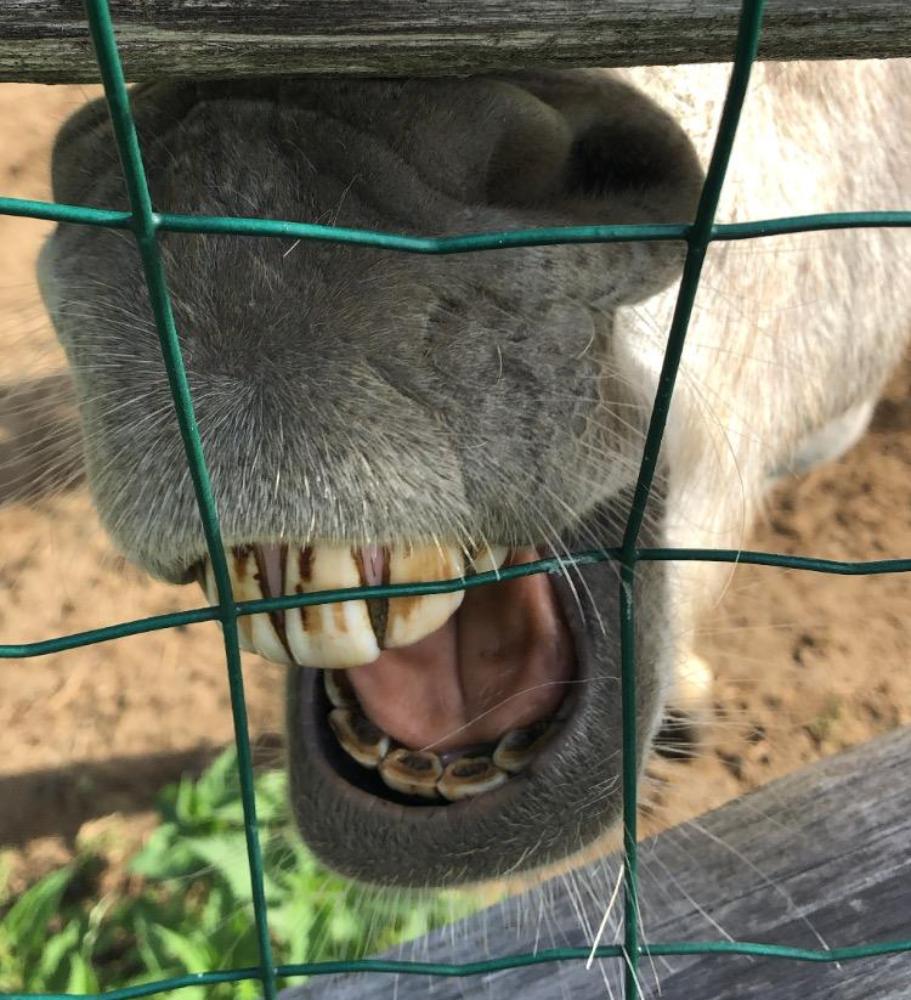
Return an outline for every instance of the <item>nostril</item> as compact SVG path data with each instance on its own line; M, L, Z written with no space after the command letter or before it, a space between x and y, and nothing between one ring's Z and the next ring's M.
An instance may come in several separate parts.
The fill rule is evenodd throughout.
M596 125L577 138L573 144L567 164L566 182L568 190L594 196L635 189L641 190L665 183L673 177L676 166L668 155L665 137L646 125L639 126L628 121Z

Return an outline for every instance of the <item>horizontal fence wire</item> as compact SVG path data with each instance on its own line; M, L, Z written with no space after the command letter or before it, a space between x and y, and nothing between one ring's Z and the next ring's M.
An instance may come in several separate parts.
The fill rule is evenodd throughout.
M218 602L208 607L140 619L36 642L0 645L0 659L33 657L190 623L218 621L223 629L259 955L258 967L196 973L98 994L112 1000L125 1000L193 986L259 980L266 1000L275 998L277 978L349 972L468 976L552 962L613 958L624 961L626 998L640 997L637 970L641 957L713 953L758 956L807 962L838 962L911 951L911 940L871 943L824 951L746 941L644 942L639 937L636 816L638 769L635 748L635 668L633 584L638 563L656 561L711 561L853 576L911 572L911 558L859 561L842 561L758 551L637 547L637 541L651 487L706 250L711 243L826 230L911 226L911 211L843 212L718 224L714 219L760 36L764 0L744 0L729 87L695 220L691 225L572 226L429 237L340 228L296 221L156 213L150 197L107 0L84 0L129 195L130 212L0 197L0 214L132 231L137 243L215 579ZM523 247L589 243L679 241L687 245L684 270L622 546L580 552L453 580L341 589L239 602L234 600L218 518L172 312L157 236L158 231L279 237L345 244L417 254L454 254ZM506 955L460 964L365 959L275 966L270 943L237 624L241 615L357 599L446 593L537 573L550 573L605 560L619 565L623 748L624 944L582 949L566 948ZM4 994L0 997L55 1000L63 994Z
M544 572L562 574L567 568L621 560L621 549L614 547L573 553L563 556L546 558L464 578L326 590L237 602L233 605L238 616L368 598L387 598L451 593ZM632 555L636 562L672 561L683 562L715 562L773 567L832 575L851 576L887 575L911 572L911 558L858 561L843 561L759 551L688 548L635 548ZM196 609L163 614L45 640L16 644L0 644L0 659L21 659L40 656L176 626L220 620L221 610L218 604Z
M533 953L517 953L477 962L451 963L381 959L366 959L278 965L275 970L278 977L342 974L354 971L394 975L425 975L444 978L462 978L518 968L562 962L623 957L624 946L612 945L595 948L563 948L543 949ZM911 939L900 941L822 950L743 941L707 941L651 943L643 947L649 957L663 957L704 954L708 953L776 958L809 963L839 963L911 951ZM188 987L258 979L260 974L256 967L185 975L129 988L108 991L103 994L80 994L79 998L102 997L106 1000L123 1000ZM11 1000L71 1000L73 994L46 993L0 994Z
M165 213L152 213L158 231L186 233L281 237L330 243L356 245L416 254L446 255L538 246L657 241L688 241L694 226L685 224L640 224L543 227L437 237L404 235L294 221L236 216L231 217ZM763 238L791 234L861 228L906 228L911 226L911 211L855 211L774 218L737 223L713 223L710 229L709 243ZM0 214L123 230L132 229L132 215L128 212L0 196Z

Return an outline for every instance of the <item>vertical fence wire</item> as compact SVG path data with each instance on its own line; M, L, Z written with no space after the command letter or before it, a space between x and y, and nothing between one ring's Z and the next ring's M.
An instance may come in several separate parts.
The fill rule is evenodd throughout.
M131 207L131 227L137 243L181 435L185 449L211 564L214 572L226 658L244 818L244 827L260 961L260 973L266 1000L274 1000L277 990L265 899L262 854L259 838L247 713L240 656L237 614L212 487L192 402L158 241L157 226L107 0L85 0L90 32L101 74Z
M716 138L692 227L688 235L685 262L644 445L643 455L622 542L619 590L621 661L624 893L625 995L632 1000L642 995L637 972L641 950L639 939L637 807L639 761L636 746L636 689L635 604L636 546L649 500L682 355L704 263L754 61L758 50L765 0L744 0L736 40L734 61Z
M505 955L469 963L408 962L376 959L313 963L275 968L269 934L237 622L239 615L361 598L444 593L523 575L611 559L620 567L620 633L623 746L624 944L597 947L596 957L622 959L626 1000L639 998L638 967L642 954L663 955L706 953L760 955L814 962L842 961L911 950L911 940L821 951L740 941L642 943L639 927L636 810L639 761L636 754L635 583L638 562L660 560L708 560L788 567L814 572L853 574L909 572L911 558L850 563L770 553L723 550L643 549L636 547L652 487L688 327L708 246L715 240L755 238L777 234L863 226L911 226L911 212L840 213L718 225L715 217L760 35L764 0L743 0L733 66L714 147L692 226L673 225L560 227L448 237L406 236L274 220L171 215L154 212L107 0L84 0L130 201L131 212L0 198L0 213L131 230L136 240L215 579L218 601L214 607L155 617L33 643L0 645L1 658L33 656L190 622L218 620L223 630L244 814L244 823L260 961L257 967L187 975L103 994L110 1000L126 1000L192 985L260 980L266 1000L275 1000L276 976L360 971L466 976L562 960L589 958L589 949L561 948L530 954ZM572 243L683 239L686 245L684 269L621 547L589 551L459 580L346 589L236 603L233 594L217 511L174 320L158 239L159 231L287 236L417 253L443 254ZM0 994L5 999L40 995Z

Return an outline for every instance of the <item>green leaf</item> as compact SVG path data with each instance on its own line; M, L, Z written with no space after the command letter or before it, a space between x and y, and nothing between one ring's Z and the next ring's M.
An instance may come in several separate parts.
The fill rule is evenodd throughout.
M172 824L165 824L152 832L143 847L127 866L131 873L158 880L183 876L193 871L195 867L194 857Z
M290 817L290 812L287 799L287 776L283 770L263 772L256 776L255 784L258 816L259 822L265 826L280 826L285 830L289 829Z
M29 988L53 988L56 984L55 979L57 974L70 963L71 958L80 951L85 924L80 920L74 920L66 926L64 930L48 939L44 944L36 970L35 982L29 982Z
M229 917L237 911L237 904L229 890L219 885L210 889L198 917L198 925L200 932L209 937L216 933Z
M176 804L178 793L180 783L174 783L163 788L156 797L156 804L157 810L162 819L166 823L177 823Z
M161 950L153 945L150 923L140 913L134 919L136 935L136 945L139 956L151 977L158 978L167 974L166 963L162 960L166 957L161 954ZM158 944L157 939L154 944Z
M186 838L184 846L198 861L208 866L225 881L238 902L250 901L252 895L246 850L246 841L243 832L233 832L219 836ZM209 873L202 872L203 877Z
M201 811L206 815L210 815L220 806L233 800L239 800L240 796L239 774L236 749L232 746L223 751L209 766L196 784L196 794Z
M72 994L87 994L96 993L101 989L97 976L87 961L79 953L71 954L69 975L64 992Z
M334 911L330 917L328 925L329 936L334 943L350 943L356 941L363 936L363 926L355 911L349 908L339 908Z
M150 928L150 934L156 938L164 951L179 962L181 967L181 972L206 972L219 965L220 956L213 954L206 941L200 940L194 940L163 926L155 926Z
M199 803L196 788L190 776L184 776L178 784L174 804L174 817L179 826L192 825L198 822L199 814Z
M8 890L9 881L12 871L12 851L4 850L0 852L0 907L4 906L10 898L9 888Z
M23 954L41 955L47 935L47 928L50 921L59 911L62 897L76 872L78 864L72 863L45 876L25 892L7 913L0 923L0 927L13 943L14 949Z
M231 1000L260 1000L262 993L262 988L259 981L251 980L247 980L237 984L237 994Z
M127 864L128 870L149 880L130 883L124 894L71 903L65 892L74 875L94 860L91 852L32 886L0 920L0 991L94 992L163 979L183 972L257 964L258 946L253 916L242 807L234 751L229 749L197 780L186 778L164 790L157 799L162 822ZM363 891L325 869L297 838L288 814L286 772L279 770L256 774L255 787L263 838L263 878L277 963L353 957L389 946L469 911L473 905L450 895L408 897ZM259 1000L258 982L182 989L181 1000ZM60 929L51 922L55 918L65 921Z
M302 897L290 899L269 914L269 926L275 940L281 947L284 962L294 964L310 961L310 934L316 918L316 909L309 899Z
M203 986L189 986L168 994L153 993L152 997L172 997L177 1000L211 1000L219 994L207 993L207 988ZM125 982L116 984L118 988L142 986L160 980L163 975L155 973L144 973L131 978ZM234 996L229 996L229 1000L235 1000Z

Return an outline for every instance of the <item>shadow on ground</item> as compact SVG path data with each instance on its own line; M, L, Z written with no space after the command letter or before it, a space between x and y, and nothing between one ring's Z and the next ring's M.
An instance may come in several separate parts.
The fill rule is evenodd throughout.
M151 809L160 790L186 774L199 775L224 747L198 747L190 750L131 756L121 756L101 761L78 762L61 767L37 770L0 777L0 802L6 804L0 815L0 847L16 847L43 836L58 836L71 844L84 822L113 813L131 814ZM282 758L282 740L277 734L258 736L254 749L255 767L277 766Z

